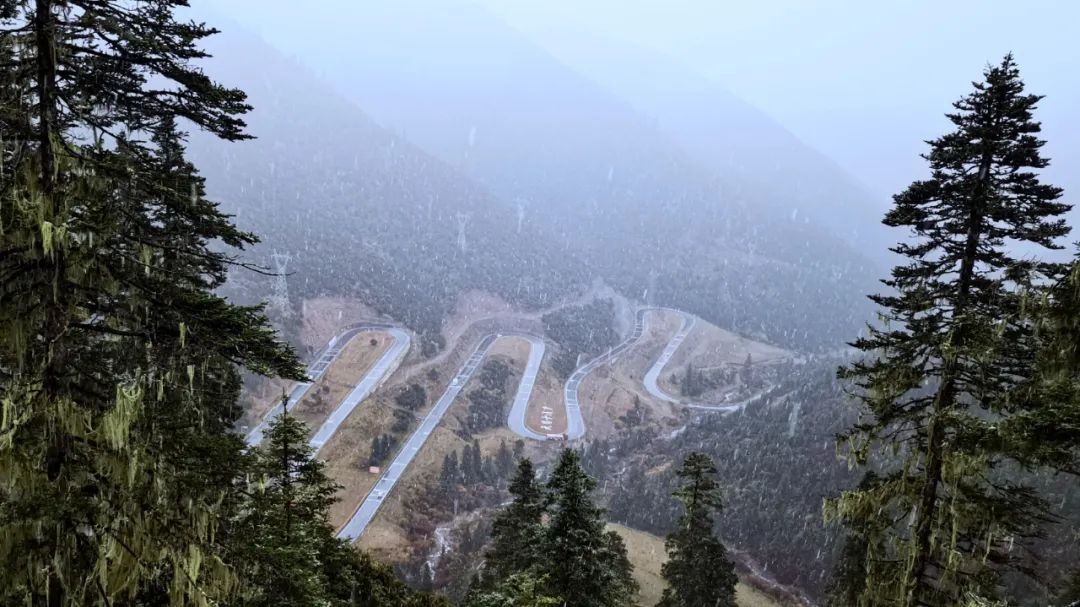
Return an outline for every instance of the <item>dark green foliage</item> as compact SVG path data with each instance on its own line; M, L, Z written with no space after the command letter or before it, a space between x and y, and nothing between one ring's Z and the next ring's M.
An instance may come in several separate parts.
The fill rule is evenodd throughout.
M868 546L869 537L852 527L847 532L827 590L828 604L832 607L846 607L858 605L859 598L866 589L866 564L869 551ZM860 492L874 489L878 477L873 471L867 471L857 488Z
M380 466L393 454L398 442L398 438L392 434L384 434L377 436L372 440L371 453L368 462L368 466Z
M462 475L459 467L458 452L452 451L444 457L440 475L440 481L443 486L453 486L460 482Z
M211 29L172 18L176 0L113 2L5 1L0 49L6 63L2 78L0 208L0 393L5 411L0 450L0 589L31 602L81 606L123 601L141 593L166 594L172 601L224 595L233 586L225 566L203 555L217 553L212 539L243 443L228 433L239 414L234 404L240 384L235 365L298 379L302 372L293 353L278 342L259 308L235 307L214 294L231 266L230 248L253 244L255 237L239 230L203 194L203 181L184 159L179 118L224 139L243 139L244 93L214 84L188 62L202 56L196 45ZM179 572L197 570L198 584Z
M718 482L724 488L725 514L718 520L720 536L728 547L749 555L778 582L803 589L814 602L824 602L824 587L838 551L835 526L821 525L822 498L855 486L859 478L835 458L834 433L853 419L836 380L831 375L832 363L825 361L783 369L780 383L743 412L726 416L704 415L692 420L675 439L667 440L667 430L617 434L608 441L595 441L586 452L585 463L606 490L610 519L663 537L674 530L680 513L677 502L670 497L679 485L672 462L682 461L692 445L723 465L718 465ZM799 408L797 432L788 434L792 413Z
M486 566L480 584L474 587L473 597L496 594L518 575L531 580L543 580L543 594L552 597L568 597L560 604L568 607L587 606L622 606L632 604L637 588L621 537L606 530L605 511L594 504L590 496L595 482L583 470L577 453L568 449L563 451L556 469L548 483L543 486L537 481L532 462L522 459L509 489L514 501L498 514L492 528L492 546L486 555Z
M650 414L649 409L644 406L641 401L639 396L635 394L632 406L620 419L626 428L630 429L634 429L648 422L650 418Z
M329 554L323 556L322 561L332 583L328 590L332 597L332 604L341 607L450 607L450 603L444 598L436 595L415 592L399 580L392 568L334 539L328 546Z
M499 512L494 521L491 534L493 543L486 555L488 570L485 575L494 580L505 580L517 572L539 571L545 566L543 546L544 535L543 518L547 508L548 498L543 487L536 478L532 462L526 458L518 462L517 471L508 488L513 499L512 503Z
M1023 467L1037 466L1055 457L1030 449L1029 439L1003 429L1037 402L1011 398L1033 371L1036 347L1032 322L1025 318L1025 306L1044 284L1064 276L1065 266L1012 256L1007 242L1022 242L1053 249L1068 230L1060 216L1070 208L1058 201L1062 190L1039 182L1037 171L1049 164L1040 154L1039 125L1031 116L1040 97L1026 94L1011 55L987 70L972 92L954 104L956 112L948 115L956 130L929 143L930 179L916 182L898 196L884 223L908 229L913 236L892 249L908 259L885 282L891 293L870 297L882 310L883 323L852 344L868 356L841 370L840 376L851 381L863 411L858 425L840 437L853 461L864 466L875 453L889 464L874 488L852 491L830 502L828 512L868 539L866 590L861 599L869 604L953 605L969 592L994 598L1004 572L1013 569L1024 553L1024 540L1038 533L1048 508L1032 489L1001 474L1013 462Z
M452 451L445 456L440 471L440 493L445 497L452 496L458 486L470 487L486 484L499 489L513 471L514 465L511 452L503 442L495 456L483 456L478 440L474 441L465 445L460 452Z
M395 402L398 406L410 411L414 412L424 407L427 402L427 395L423 386L417 383L411 383L395 396Z
M462 468L464 479L466 484L472 484L482 482L484 479L483 471L484 471L482 452L478 440L474 439L470 447L468 444L463 450L462 459Z
M387 595L378 605L421 605L426 603L334 537L325 516L334 489L307 451L305 430L286 415L271 432L271 443L250 455L232 429L238 419L239 368L300 381L304 373L293 352L280 343L260 308L235 306L217 295L229 272L239 266L232 255L257 242L205 197L203 180L185 159L183 123L225 140L243 139L244 93L211 82L192 62L204 57L198 46L213 29L174 17L173 11L188 4L181 0L1 0L0 11L0 243L0 397L4 411L0 438L0 604L55 606L170 605L346 605L353 587L367 585L367 596Z
M506 424L507 385L511 375L511 369L500 360L490 359L482 367L479 374L480 386L468 393L469 403L466 420L466 425L471 432L479 432Z
M1055 605L1062 607L1074 607L1080 604L1080 568L1073 575L1071 579L1068 583L1058 594L1055 601Z
M515 467L515 462L516 458L505 440L502 440L495 457L495 464L501 478L508 478L514 473Z
M390 431L395 434L401 434L405 433L416 419L415 415L407 411L400 409L393 409L393 415L394 421L390 428Z
M622 606L637 592L636 582L628 576L622 561L625 557L625 548L620 553L621 541L617 544L605 531L605 511L594 504L590 496L596 482L581 467L579 454L567 448L562 453L547 487L550 497L550 518L545 531L546 572L549 576L551 594L565 598L567 607Z
M1027 309L1028 315L1036 328L1037 350L1034 374L1013 394L1013 399L1023 404L1012 416L1002 422L1001 431L1013 438L1028 461L1034 461L1080 476L1080 260L1072 265L1070 272L1049 290L1045 297L1033 299Z
M681 396L694 397L700 396L705 391L707 384L702 371L694 368L692 364L688 364L679 384Z
M579 355L594 356L617 344L620 339L614 328L614 303L610 300L597 300L585 305L566 307L544 315L542 319L546 335L559 344L560 348L552 363L554 369L563 378L568 377L576 367Z
M715 479L716 467L707 455L695 452L687 456L677 474L682 484L673 494L682 505L683 513L676 524L676 529L668 535L665 544L669 558L662 566L661 572L667 584L658 607L734 607L737 578L725 547L715 535L713 515L722 509L721 495Z
M244 605L256 606L282 605L301 606L326 604L328 583L319 559L334 535L326 520L326 513L333 501L337 487L325 474L323 462L314 459L307 443L308 428L293 416L286 414L278 417L267 432L266 441L253 453L248 475L250 479L248 490L250 498L236 520L228 526L235 552L230 560L241 565L244 579L260 581L245 589Z
M496 588L488 592L478 592L468 598L464 603L465 607L557 607L563 603L559 598L545 595L543 590L546 585L546 579L536 577L527 573L519 573L509 577Z

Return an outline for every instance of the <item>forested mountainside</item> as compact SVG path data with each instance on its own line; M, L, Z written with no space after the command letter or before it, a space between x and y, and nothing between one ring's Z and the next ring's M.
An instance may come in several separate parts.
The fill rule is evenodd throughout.
M835 435L855 422L855 416L839 381L830 376L838 360L828 358L776 369L773 388L740 412L727 416L699 416L671 434L646 423L628 423L624 432L614 438L590 444L584 456L585 468L598 477L612 520L659 535L670 533L680 510L669 498L677 483L674 464L693 451L705 452L719 462L718 479L724 491L725 512L719 519L719 531L729 546L737 547L737 562L764 577L798 589L814 602L842 607L843 601L826 601L847 544L842 526L822 524L822 503L825 498L856 487L863 473L836 457ZM1053 505L1051 531L1033 544L1025 565L1037 571L1042 584L1021 576L1009 577L1009 596L1026 597L1022 605L1044 605L1069 578L1080 553L1074 533L1080 526L1080 488L1066 476L1027 477L1011 470L1012 479L1030 482ZM878 463L889 468L886 458Z
M525 307L543 306L581 287L586 280L582 260L555 245L541 224L520 223L515 210L445 164L385 130L304 67L284 57L265 43L235 26L207 41L207 50L219 58L206 63L211 76L243 87L255 109L245 117L254 140L233 144L194 134L191 149L192 157L203 170L211 194L245 227L261 235L263 243L250 251L255 260L269 266L270 252L291 254L289 288L294 299L324 294L353 296L425 334L436 335L444 315L464 289L482 289ZM270 282L239 272L237 280L256 280L251 295L264 297Z
M319 66L329 82L379 122L480 183L501 198L511 215L521 214L523 225L553 237L547 246L587 262L595 273L630 297L679 306L722 324L780 343L800 347L834 346L855 331L868 312L861 295L873 273L863 255L824 228L769 208L797 204L787 200L807 179L781 170L754 183L721 171L713 157L701 158L656 126L656 119L553 58L546 51L477 6L410 0L392 3L364 3L353 8L335 7L335 31L325 34L326 45L310 44L300 59ZM806 322L795 301L822 311L826 322ZM750 155L747 160L761 176L769 173L770 159ZM768 125L760 122L762 139L771 137ZM723 127L709 131L723 137Z

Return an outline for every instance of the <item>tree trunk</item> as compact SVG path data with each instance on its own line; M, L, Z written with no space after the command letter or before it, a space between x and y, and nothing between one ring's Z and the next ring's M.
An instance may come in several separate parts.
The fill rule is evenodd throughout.
M972 196L971 207L968 218L965 246L958 277L958 291L953 314L954 326L953 344L958 356L944 362L941 384L935 397L928 428L925 479L921 492L915 520L914 557L908 579L907 605L920 605L928 583L924 581L930 562L931 538L939 487L942 480L944 430L940 423L943 413L954 405L956 397L955 383L957 372L957 360L966 338L966 314L982 226L984 212L983 208L993 156L989 150L981 157L979 178Z

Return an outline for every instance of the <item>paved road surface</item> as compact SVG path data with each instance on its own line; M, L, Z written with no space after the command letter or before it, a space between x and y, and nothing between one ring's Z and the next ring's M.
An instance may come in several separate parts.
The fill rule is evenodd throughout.
M394 341L361 380L322 424L309 443L316 454L330 440L341 424L363 400L367 398L393 372L409 350L411 343L409 334L398 328L383 329L392 337Z
M396 457L347 523L339 532L338 537L352 542L361 535L397 482L436 427L474 373L498 335L487 335L479 344L452 380L446 390L423 420L398 453Z
M544 341L540 338L533 336L520 335L530 343L530 352L512 405L507 424L512 431L522 437L537 440L544 440L549 439L547 435L533 431L526 424L528 405L546 348Z
M654 397L667 402L681 404L681 400L667 393L660 388L657 381L661 373L685 339L695 324L694 317L680 313L682 318L680 328L671 339L655 362L644 376L643 383L647 391Z
M272 408L260 423L247 434L245 440L249 447L260 444L270 423L285 410L291 410L302 399L313 384L322 376L352 338L361 332L380 331L385 331L393 329L393 325L379 324L366 324L348 327L329 341L322 351L309 366L306 374L309 381L297 383L290 392L284 408L279 404Z
M643 378L643 383L647 391L653 396L664 401L695 409L722 412L730 412L738 410L744 407L749 403L761 397L763 393L737 402L715 404L697 403L680 399L662 390L658 384L658 379L664 368L684 341L696 323L696 318L684 312L667 308L662 308L670 312L679 314L682 319L680 327L670 340L660 355ZM661 308L651 308L656 311Z
M646 309L637 311L634 328L629 336L609 351L591 360L574 371L567 381L564 387L564 399L567 416L567 439L573 440L583 437L586 430L580 407L580 403L578 391L581 383L589 373L598 367L612 360L634 345L640 338L644 331L644 320Z

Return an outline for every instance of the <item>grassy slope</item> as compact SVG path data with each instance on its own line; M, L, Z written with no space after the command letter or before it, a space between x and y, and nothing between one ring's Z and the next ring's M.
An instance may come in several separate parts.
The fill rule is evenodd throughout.
M618 532L623 538L626 544L629 558L634 567L634 575L640 586L640 591L638 604L643 607L656 605L660 598L665 584L659 573L666 556L663 538L616 524L609 524L610 528ZM778 607L779 604L759 591L743 583L739 583L736 590L737 602L740 607Z

